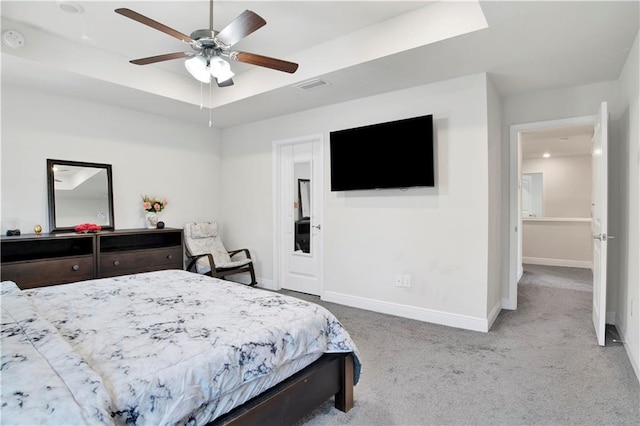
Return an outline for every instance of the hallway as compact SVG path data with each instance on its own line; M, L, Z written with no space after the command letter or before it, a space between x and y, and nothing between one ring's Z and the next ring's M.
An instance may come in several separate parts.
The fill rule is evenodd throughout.
M535 285L556 288L569 289L589 292L593 292L593 275L591 269L581 268L550 266L543 265L523 264L524 273L518 284L521 285Z

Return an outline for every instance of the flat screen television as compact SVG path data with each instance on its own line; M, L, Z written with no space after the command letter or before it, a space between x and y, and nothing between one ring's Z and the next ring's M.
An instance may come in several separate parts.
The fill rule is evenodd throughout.
M375 189L421 187L435 187L433 124L432 114L416 117L330 132L330 153L331 191L341 191Z

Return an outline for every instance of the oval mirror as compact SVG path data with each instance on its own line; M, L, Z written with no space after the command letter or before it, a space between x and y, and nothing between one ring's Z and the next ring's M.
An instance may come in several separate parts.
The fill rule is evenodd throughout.
M59 160L47 159L47 179L48 187L50 232L67 231L73 230L76 225L86 223L94 223L99 225L104 229L114 229L112 178L111 164L104 164Z

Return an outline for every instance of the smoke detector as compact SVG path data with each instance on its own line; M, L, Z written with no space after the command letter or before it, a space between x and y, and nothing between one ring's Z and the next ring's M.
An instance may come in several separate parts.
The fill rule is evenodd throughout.
M25 40L23 35L17 31L13 30L8 30L3 32L2 37L3 43L7 46L13 49L19 49L24 46Z

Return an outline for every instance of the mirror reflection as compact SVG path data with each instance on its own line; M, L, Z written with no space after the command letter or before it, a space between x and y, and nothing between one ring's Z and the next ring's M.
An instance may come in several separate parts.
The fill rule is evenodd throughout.
M296 209L294 219L294 252L309 254L311 253L311 172L311 144L303 144L294 147L294 197Z
M543 178L542 173L524 173L521 178L522 198L522 217L543 217Z
M114 229L111 178L111 166L106 164L86 163L56 160L47 160L48 171L50 212L50 227L52 232L62 230L72 230L77 224L88 223L94 223L99 225L104 229Z

